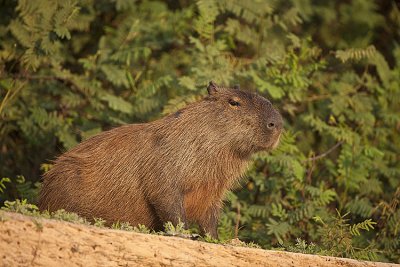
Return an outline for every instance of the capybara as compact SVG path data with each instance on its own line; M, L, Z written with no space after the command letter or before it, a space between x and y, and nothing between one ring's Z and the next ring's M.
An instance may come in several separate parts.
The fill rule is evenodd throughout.
M174 113L149 123L124 125L101 133L86 140L57 158L52 168L45 174L40 196L39 205L40 209L53 211L61 209L76 213L89 219L101 218L109 222L128 222L132 225L142 224L159 231L168 220L176 225L179 221L198 223L202 234L209 233L212 237L217 238L217 223L225 192L233 187L244 173L252 154L259 151L272 149L278 144L283 125L282 116L268 100L254 93L234 88L219 87L211 81L207 88L209 94L200 101L193 103Z

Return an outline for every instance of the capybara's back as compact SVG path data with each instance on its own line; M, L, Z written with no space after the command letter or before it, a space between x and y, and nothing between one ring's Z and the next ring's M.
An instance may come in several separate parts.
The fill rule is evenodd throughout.
M154 229L160 229L164 222L170 221L175 224L181 221L198 223L203 233L208 232L213 236L217 237L216 227L224 193L235 184L244 172L251 155L257 151L273 149L278 142L282 127L282 117L269 101L255 94L235 89L218 87L212 81L208 87L209 95L201 101L189 105L185 108L159 120L150 123L125 125L102 133L86 140L62 155L56 160L52 169L45 174L38 207L52 211L63 209L76 213L89 219L102 218L109 222L129 222L133 225L142 224Z
M92 137L59 157L56 161L52 169L45 174L39 203L40 209L48 209L52 211L62 209L75 212L90 219L94 218L102 218L111 223L117 221L146 224L150 227L155 225L156 219L154 212L146 200L143 189L140 185L141 176L148 170L143 160L151 158L153 149L150 138L150 134L146 132L146 124L138 124L119 127Z

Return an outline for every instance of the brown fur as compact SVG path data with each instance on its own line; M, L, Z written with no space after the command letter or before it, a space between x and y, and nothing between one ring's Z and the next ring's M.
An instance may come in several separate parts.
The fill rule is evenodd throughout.
M217 224L224 193L232 187L244 173L250 156L257 151L272 149L278 142L282 126L282 118L269 101L255 94L234 89L217 87L214 83L210 83L208 90L210 94L201 101L191 104L176 113L150 123L125 125L105 132L88 139L59 157L50 171L45 174L39 204L40 208L52 211L59 209L75 212L88 218L99 217L109 222L126 221L133 225L142 224L155 229L161 229L163 222L170 221L175 224L180 220L184 222L196 222L204 232L209 232L213 237L217 237ZM266 127L270 123L274 123L274 130ZM233 101L239 102L241 106L236 106Z

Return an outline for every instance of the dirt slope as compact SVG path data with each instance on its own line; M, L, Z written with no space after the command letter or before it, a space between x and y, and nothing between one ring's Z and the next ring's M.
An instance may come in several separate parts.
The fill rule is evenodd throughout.
M301 266L400 266L400 265L357 261L353 260L329 257L237 247L211 244L179 238L134 233L73 224L54 220L37 219L13 213L0 212L0 216L4 219L0 223L0 266L151 266Z

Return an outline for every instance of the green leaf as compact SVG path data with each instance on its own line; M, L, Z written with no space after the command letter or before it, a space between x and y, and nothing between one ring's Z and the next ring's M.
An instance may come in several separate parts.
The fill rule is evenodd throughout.
M132 104L120 97L107 93L103 93L100 97L100 99L108 103L108 106L114 110L122 112L128 114L132 114L133 110L133 108Z
M304 178L305 169L304 169L303 165L299 164L301 163L297 161L293 161L292 164L293 172L295 176L298 180L303 180Z

